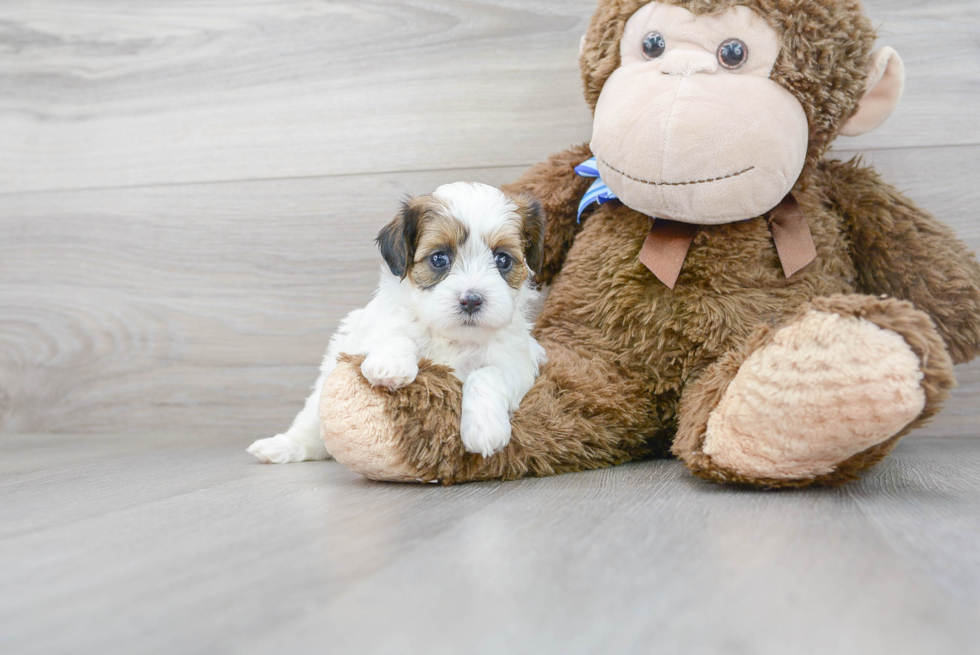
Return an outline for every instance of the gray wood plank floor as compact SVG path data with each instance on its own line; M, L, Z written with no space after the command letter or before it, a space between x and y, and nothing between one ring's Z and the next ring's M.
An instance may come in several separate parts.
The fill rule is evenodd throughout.
M253 462L233 437L107 435L10 435L0 438L0 651L7 653L501 653L980 653L980 439L906 439L886 462L850 488L771 493L724 488L699 482L674 461L646 461L601 471L508 483L473 484L450 488L372 483L330 461L268 467Z

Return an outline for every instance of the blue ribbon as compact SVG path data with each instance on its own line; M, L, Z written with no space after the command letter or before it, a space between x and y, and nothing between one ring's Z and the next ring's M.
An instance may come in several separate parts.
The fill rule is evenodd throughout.
M581 216L585 209L591 204L596 203L600 205L612 200L618 199L616 195L610 190L602 180L597 167L596 157L592 157L574 168L576 174L583 177L594 177L596 179L582 198L579 204L577 218L577 222L581 222Z

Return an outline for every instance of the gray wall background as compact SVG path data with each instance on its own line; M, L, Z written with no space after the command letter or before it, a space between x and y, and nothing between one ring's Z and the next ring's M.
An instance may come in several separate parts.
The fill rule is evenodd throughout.
M368 300L380 262L371 240L405 193L426 193L442 182L464 179L502 184L554 151L588 140L591 125L578 80L577 47L595 3L590 0L440 0L349 2L210 0L87 2L5 0L0 7L0 432L241 434L243 441L282 430L302 404L328 338L341 315ZM974 0L873 0L866 3L885 43L897 47L907 66L906 97L886 126L861 138L839 140L835 148L842 159L860 152L883 176L949 224L976 250L980 242L980 5ZM959 367L960 385L945 412L920 435L977 436L980 364Z

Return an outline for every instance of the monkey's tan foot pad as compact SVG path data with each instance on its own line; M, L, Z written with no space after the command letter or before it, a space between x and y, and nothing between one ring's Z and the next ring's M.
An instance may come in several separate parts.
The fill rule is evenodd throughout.
M771 339L746 358L709 416L701 449L714 466L748 479L811 479L831 473L838 464L891 438L921 414L926 403L920 359L901 335L858 316L811 309L774 333Z
M387 389L371 386L360 372L360 362L341 361L324 383L320 402L321 434L328 449L338 461L348 468L369 478L380 480L405 481L415 480L414 470L407 464L395 437L395 428L387 413Z
M341 355L336 368L324 382L320 401L321 433L328 450L336 460L351 470L375 480L406 482L436 482L448 477L465 453L459 435L459 409L462 391L461 383L449 373L449 368L423 360L419 363L419 375L413 383L395 391L371 385L361 373L360 366L365 357Z

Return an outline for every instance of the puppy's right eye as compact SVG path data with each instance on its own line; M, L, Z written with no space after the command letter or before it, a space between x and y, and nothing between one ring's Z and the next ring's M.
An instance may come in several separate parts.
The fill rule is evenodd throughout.
M430 255L429 260L431 265L435 268L439 269L444 268L450 264L449 256L441 252L437 252Z

